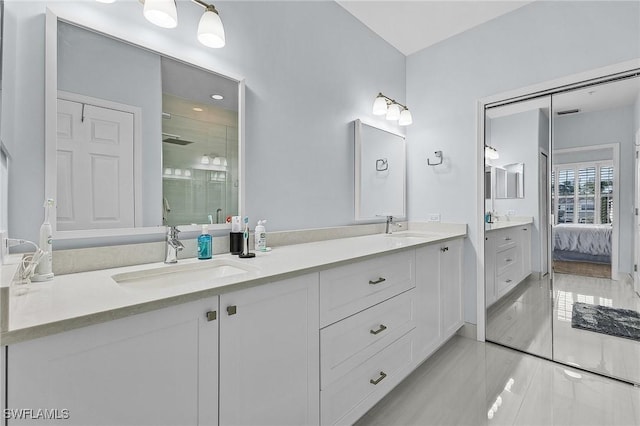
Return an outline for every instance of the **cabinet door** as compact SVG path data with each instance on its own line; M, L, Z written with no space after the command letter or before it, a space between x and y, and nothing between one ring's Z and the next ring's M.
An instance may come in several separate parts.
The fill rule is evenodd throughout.
M519 228L520 234L520 239L519 243L521 252L520 258L521 258L522 273L521 275L522 279L526 278L532 271L532 265L531 242L531 229L534 224L530 224ZM537 269L540 269L537 264Z
M453 335L463 323L462 318L462 291L461 287L462 283L462 240L459 239L440 244L440 287L441 285L442 338L447 339Z
M299 425L319 424L319 282L318 273L303 276L221 295L220 354L220 425Z
M417 363L421 362L438 347L441 341L440 282L440 267L439 262L440 245L431 245L416 249L415 253L416 259L416 289L417 293L416 312L416 332L415 359Z
M114 425L217 425L217 360L218 321L208 321L206 312L218 310L218 298L215 297L90 326L12 345L8 348L7 409L55 409L58 422L34 421L27 412L22 421L10 418L8 425L21 424Z
M486 307L488 307L494 303L497 299L496 280L496 273L495 268L496 256L495 239L494 232L485 232L485 247L484 245L485 253L484 263L485 273L485 299Z

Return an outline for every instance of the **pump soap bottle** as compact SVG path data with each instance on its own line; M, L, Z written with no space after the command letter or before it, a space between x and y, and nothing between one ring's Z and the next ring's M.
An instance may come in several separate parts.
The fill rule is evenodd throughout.
M206 225L202 225L202 231L201 235L197 238L198 246L198 259L202 260L211 259L212 257L212 236L208 232L208 225L204 224Z

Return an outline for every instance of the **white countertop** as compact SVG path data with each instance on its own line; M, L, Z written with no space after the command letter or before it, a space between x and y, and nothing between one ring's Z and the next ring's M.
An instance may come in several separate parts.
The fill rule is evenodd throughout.
M212 279L197 279L188 283L165 288L135 288L120 286L111 276L168 266L161 263L156 263L56 276L52 281L25 285L10 285L7 271L10 267L2 266L0 312L0 343L6 345L157 309L283 279L381 255L466 236L466 225L461 225L458 231L449 229L445 232L426 232L424 237L397 237L380 234L277 247L270 252L258 252L254 259L242 259L229 254L215 256L211 261L194 259L181 260L177 265L182 268L190 264L201 266L205 262L218 262L227 260L247 266L248 272L244 274ZM411 230L410 235L419 233Z
M490 223L485 223L485 230L487 232L496 230L525 225L534 223L532 218L517 218L519 219L501 220Z

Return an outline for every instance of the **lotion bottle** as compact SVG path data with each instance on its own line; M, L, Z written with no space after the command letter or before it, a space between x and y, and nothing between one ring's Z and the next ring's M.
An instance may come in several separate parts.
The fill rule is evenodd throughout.
M254 243L256 251L266 251L267 246L266 239L266 230L264 224L268 221L264 220L259 220L255 228L254 233L254 238L255 242Z

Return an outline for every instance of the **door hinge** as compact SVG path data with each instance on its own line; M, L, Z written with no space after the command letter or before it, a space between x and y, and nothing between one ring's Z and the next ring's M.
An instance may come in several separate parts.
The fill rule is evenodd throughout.
M638 270L638 265L636 264L634 264L634 272L637 272Z
M635 215L638 216L639 209L637 208L635 208Z

